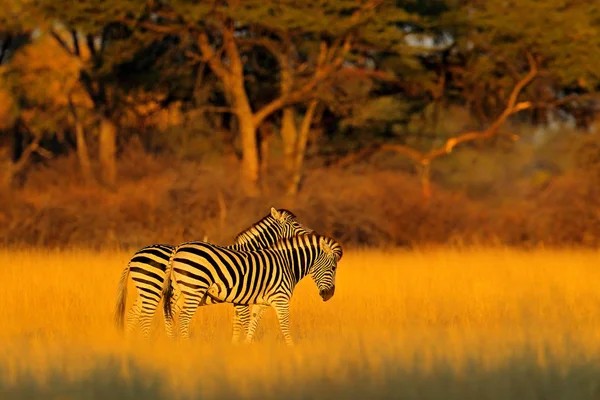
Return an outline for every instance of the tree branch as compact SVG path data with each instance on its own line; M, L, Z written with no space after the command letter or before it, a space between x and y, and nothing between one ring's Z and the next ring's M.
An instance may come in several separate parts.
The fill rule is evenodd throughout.
M317 61L317 67L313 76L303 86L282 95L264 106L254 114L254 120L255 126L259 126L265 119L273 113L286 106L304 101L312 94L319 84L326 76L330 71L324 66L327 55L327 45L323 42L321 43L320 52Z
M2 41L2 45L0 49L0 65L1 65L11 45L12 41L12 35L8 34Z
M459 144L480 139L489 138L497 134L500 128L506 121L508 117L520 111L527 109L532 108L532 102L526 101L517 103L518 96L523 89L534 79L538 72L536 64L532 56L527 54L530 67L529 73L517 83L510 94L506 109L500 115L486 131L473 131L464 133L449 139L441 146L427 152L422 152L405 145L399 144L387 144L372 146L362 150L358 153L347 156L334 164L337 166L345 166L376 152L389 151L401 154L412 160L415 163L424 166L429 165L432 160L442 156L448 154ZM519 139L517 135L512 134L511 139L515 140Z
M281 64L282 60L281 59L281 55L285 50L280 48L276 42L272 40L265 38L239 38L238 41L240 43L240 47L247 46L262 47L269 51L272 55L276 57Z
M175 33L175 28L171 26L158 25L154 23L146 22L140 22L139 25L141 27L149 30L156 33L166 34L170 34Z
M75 55L79 57L80 56L80 52L79 41L77 35L77 33L75 29L71 29L71 34L73 42L74 50Z
M328 48L327 44L323 41L320 45L320 50L314 75L311 79L299 88L281 96L267 104L255 113L254 118L255 126L259 126L268 116L285 106L304 101L316 88L321 82L342 66L344 60L346 55L350 51L352 43L352 30L358 26L359 19L366 12L375 9L384 2L381 0L371 0L358 10L354 12L351 18L354 24L348 29L347 33L343 34L334 45ZM275 55L279 54L278 58L280 65L284 61L279 50L274 43L267 40L252 39L247 43L253 43L264 47ZM341 42L341 37L345 38Z
M75 53L68 45L58 33L53 29L50 29L50 34L69 55L76 55Z
M600 98L600 93L596 92L592 92L588 93L578 94L577 93L564 96L564 97L552 101L546 102L538 102L532 104L532 108L537 108L554 107L559 106L573 101L596 100Z
M517 83L510 94L506 109L502 113L492 124L488 129L482 132L469 132L454 138L448 139L444 147L430 152L430 160L439 156L445 153L450 153L455 146L461 143L478 139L488 138L496 134L500 127L505 123L509 116L521 111L532 107L532 103L528 101L517 103L517 100L520 93L536 76L538 72L536 63L531 54L527 53L530 70L526 76Z
M35 137L33 141L25 148L18 160L13 166L13 173L17 173L21 171L24 167L28 161L32 153L36 152L39 148L39 144L43 136L40 135Z
M94 38L92 34L87 34L86 37L86 43L92 57L95 57L96 55L96 47L94 43ZM102 43L104 43L105 39L105 35L103 35L102 39Z
M226 80L231 73L228 69L222 62L210 45L207 34L203 32L198 34L197 42L199 47L203 55L202 59L205 62L207 62L215 74L222 80Z
M319 78L314 77L302 87L289 94L281 96L270 102L264 106L254 114L254 122L255 126L259 126L265 119L273 113L286 106L304 101L315 89L319 82Z
M235 114L235 110L234 109L230 107L218 106L203 106L198 108L197 107L194 111L194 112L203 113L230 113Z

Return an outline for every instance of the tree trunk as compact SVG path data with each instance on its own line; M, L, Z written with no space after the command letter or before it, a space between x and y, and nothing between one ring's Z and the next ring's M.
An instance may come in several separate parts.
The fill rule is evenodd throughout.
M238 108L238 117L242 148L241 175L243 179L243 185L246 193L252 197L258 196L260 192L259 183L260 176L259 171L259 154L257 145L256 130L253 119L253 115L249 107L240 107L243 109Z
M229 72L223 76L223 81L226 91L229 91L235 112L237 117L239 130L241 138L242 153L241 172L244 189L247 195L254 197L260 195L260 187L259 152L257 140L257 127L254 118L254 114L247 95L244 83L244 67L232 31L225 30L225 47L227 55L229 59Z
M114 189L116 185L117 170L116 161L116 146L117 128L113 122L106 118L102 118L100 122L99 143L99 157L102 173L102 183L111 189Z
M241 172L244 190L248 196L254 197L260 195L260 188L259 184L260 176L259 163L260 165L257 137L257 128L254 122L254 115L244 87L244 78L240 68L239 73L230 75L229 79L225 80L226 89L230 92L232 101L237 118L242 149Z
M261 189L263 193L268 194L269 190L268 180L267 179L270 160L270 142L272 137L271 126L263 124L259 130L260 136L260 176L262 177L261 182Z
M303 164L310 128L318 102L318 100L314 99L309 104L308 108L305 114L300 128L299 135L295 150L295 154L292 159L293 165L293 169L287 191L287 195L294 197L298 193L303 174Z
M284 155L284 178L286 182L292 181L294 175L296 158L296 154L298 142L298 133L296 123L296 110L295 106L291 105L283 108L282 115L281 135ZM280 58L281 70L281 76L280 89L283 96L288 95L292 89L293 79L289 64L289 58L287 54L282 54Z
M9 161L4 161L0 161L2 173L0 184L0 189L10 189L12 186L15 174L14 167L13 163Z
M91 163L87 145L85 137L85 132L82 124L77 118L74 122L74 125L76 136L77 154L81 170L82 176L84 180L87 184L93 183L94 177Z
M0 145L0 188L7 189L11 187L13 182L14 174L14 167L12 157L12 144L8 139L5 145Z
M431 185L430 170L430 166L429 162L424 162L417 166L418 171L421 184L422 192L425 202L429 201L431 197Z
M298 137L298 133L295 120L296 114L295 106L289 106L283 109L281 132L281 136L283 145L284 161L284 177L286 181L292 180L295 169L295 163Z
M15 179L24 169L27 165L33 152L39 152L40 148L39 144L43 136L39 136L34 138L25 148L21 149L17 147L17 143L14 139L5 145L0 145L0 166L2 166L0 174L0 186L7 189L12 187ZM15 155L17 155L18 159L15 159Z

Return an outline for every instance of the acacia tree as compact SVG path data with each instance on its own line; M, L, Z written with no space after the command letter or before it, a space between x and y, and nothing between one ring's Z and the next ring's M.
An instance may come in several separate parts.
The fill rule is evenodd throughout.
M449 18L458 33L455 51L464 59L464 66L456 69L453 78L461 83L465 95L480 114L489 115L504 107L503 100L520 73L517 66L524 61L524 54L528 53L534 56L538 65L540 79L537 83L544 86L544 100L538 86L534 107L550 110L569 101L575 101L593 96L598 87L600 76L596 67L600 60L600 10L593 0L566 2L560 0L508 2L495 0L485 2L466 0L459 7L449 12ZM568 99L562 99L567 92L575 93Z
M185 1L173 1L155 13L160 17L147 27L158 32L178 32L195 40L188 54L199 62L206 63L221 83L224 96L237 120L242 149L241 170L247 192L252 195L259 193L260 159L257 132L262 123L283 109L282 135L290 180L291 193L297 189L306 139L306 135L317 101L315 95L343 65L363 50L360 46L366 43L393 51L406 48L401 42L404 35L398 24L412 17L408 13L390 3L376 0L358 2L347 0L332 2L309 1L300 3L291 1L273 2L251 0L195 4ZM247 79L254 73L247 62L258 47L265 49L277 63L275 74L280 86L270 100L252 98ZM307 111L299 128L296 124L294 105L307 102Z
M16 51L29 42L35 23L29 1L6 1L3 5L3 11L0 15L0 168L2 172L0 178L0 186L6 188L11 186L15 176L25 168L31 155L36 152L43 152L39 142L44 138L40 135L29 138L25 141L17 135L19 117L19 100L14 91L14 86L8 75L10 71L10 63Z
M422 57L422 65L426 73L431 76L429 85L422 85L421 92L429 92L426 108L437 101L443 104L467 104L476 116L480 116L481 130L467 132L453 132L447 137L436 137L433 125L418 135L432 137L428 140L409 142L407 135L401 135L401 139L370 146L339 160L338 164L347 165L379 151L391 151L410 159L419 170L425 198L430 196L430 162L448 154L460 144L493 137L503 131L502 127L509 117L521 111L552 107L565 102L595 94L599 76L594 66L600 61L599 11L592 1L565 2L557 1L542 2L533 0L518 2L494 0L484 2L466 0L459 2L447 2L443 15L434 21L434 30L440 38L447 38L448 45L434 50L431 57ZM362 120L366 127L374 122L386 124L389 119L384 110L378 113L376 107L364 107ZM537 77L548 86L554 100L540 101L530 84ZM562 97L566 88L580 88L575 96ZM519 136L509 134L515 141Z
M123 105L121 92L113 71L116 65L133 56L141 45L132 38L133 32L119 21L125 17L136 18L147 17L147 5L133 0L116 2L94 1L78 2L39 0L36 5L46 24L46 30L66 54L75 59L79 66L79 82L91 102L95 123L98 127L98 157L101 168L101 182L109 188L115 188L117 177L116 155L119 119ZM73 101L69 101L70 118L74 124L79 143L84 144L84 126ZM85 166L89 163L85 161L86 151L80 151L80 158Z

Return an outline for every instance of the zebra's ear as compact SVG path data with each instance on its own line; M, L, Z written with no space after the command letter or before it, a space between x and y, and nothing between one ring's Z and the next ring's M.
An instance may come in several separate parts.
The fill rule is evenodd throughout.
M278 210L273 207L271 207L271 215L274 219L279 220L283 219L282 218L282 215Z
M329 255L333 255L333 250L330 245L325 239L324 237L320 237L319 240L319 245L325 254Z

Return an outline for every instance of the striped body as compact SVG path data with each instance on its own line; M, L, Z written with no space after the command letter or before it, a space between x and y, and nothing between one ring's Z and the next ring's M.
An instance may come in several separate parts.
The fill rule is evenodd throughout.
M296 284L308 274L312 274L314 280L325 302L334 295L337 263L342 258L342 248L335 240L315 233L307 233L280 240L269 248L252 251L240 251L201 242L193 242L182 244L173 252L166 272L167 276L163 289L165 315L167 319L171 319L170 301L174 288L179 288L184 299L184 304L179 317L181 337L189 338L189 323L198 306L204 304L207 298L217 301L243 305L257 305L274 306L286 344L293 344L289 330L289 302ZM254 319L250 325L246 341L251 342L257 324Z
M129 262L121 277L119 285L119 293L115 315L115 321L118 327L123 328L127 285L127 279L130 274L138 294L137 299L128 314L126 328L127 332L132 331L138 322L144 338L149 335L152 318L162 297L162 290L169 258L174 250L175 246L160 244L154 244L143 248L136 252ZM299 233L309 232L296 219L293 213L286 210L277 210L271 207L271 213L236 236L234 245L227 247L236 250L250 251L269 247L282 238L290 237ZM242 330L246 331L250 321L250 309L248 305L234 305L235 309L233 324L233 341L238 342ZM179 291L175 289L170 299L170 308L177 312L178 308L177 303L179 296ZM252 312L256 319L260 319L264 311L261 306L254 306ZM173 336L171 319L165 318L165 327L169 336ZM208 298L202 305L220 304L221 300Z

